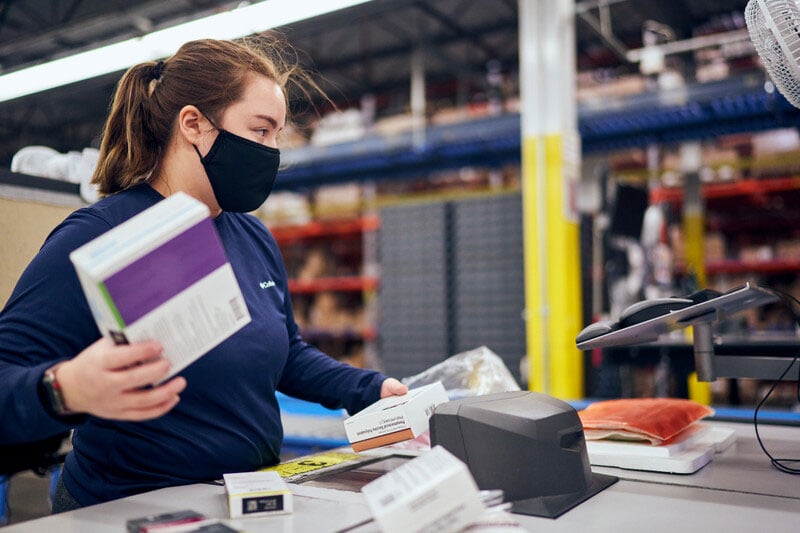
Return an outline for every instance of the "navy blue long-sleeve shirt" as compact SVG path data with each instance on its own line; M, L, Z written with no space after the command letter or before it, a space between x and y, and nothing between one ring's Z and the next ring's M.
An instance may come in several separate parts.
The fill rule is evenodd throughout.
M217 479L227 472L247 471L278 462L283 435L275 390L332 408L345 408L352 414L378 399L384 375L340 363L302 341L293 316L285 269L276 242L263 224L251 215L223 212L214 221L253 320L238 332L179 373L188 381L177 406L161 418L144 422L119 422L88 416L75 427L73 450L66 459L63 476L66 488L82 505L90 505L161 487ZM69 429L68 423L49 415L40 398L37 385L47 367L74 356L100 337L68 255L71 251L164 198L147 184L140 184L73 213L52 232L33 261L24 272L0 316L0 443L14 443L40 439Z

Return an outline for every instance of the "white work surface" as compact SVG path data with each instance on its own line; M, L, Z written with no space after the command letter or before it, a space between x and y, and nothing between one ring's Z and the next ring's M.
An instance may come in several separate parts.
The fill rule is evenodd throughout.
M518 515L512 515L529 531L595 532L728 531L798 531L800 527L800 477L782 473L773 468L757 444L752 424L714 423L737 430L736 442L695 474L683 475L643 472L596 466L594 471L620 477L620 481L554 520ZM228 515L223 486L198 484L160 490L4 528L9 533L50 531L92 533L124 530L127 519L191 508L212 517L224 518ZM359 493L291 485L294 495L295 510L292 515L234 521L230 523L250 532L336 532L369 519L370 513ZM800 458L800 427L770 426L759 426L762 438L774 457ZM360 533L378 530L372 523L353 530Z

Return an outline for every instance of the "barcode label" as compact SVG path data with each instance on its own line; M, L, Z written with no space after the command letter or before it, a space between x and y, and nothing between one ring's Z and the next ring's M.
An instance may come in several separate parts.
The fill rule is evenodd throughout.
M261 496L246 498L242 498L242 514L245 515L255 513L261 513L278 511L282 511L284 508L284 504L283 495L269 495L267 496Z
M436 404L432 404L428 406L427 406L425 410L425 413L428 418L430 418L434 411L436 407Z
M241 320L245 318L245 314L242 308L242 304L238 297L236 297L228 301L234 314L235 320L237 321Z

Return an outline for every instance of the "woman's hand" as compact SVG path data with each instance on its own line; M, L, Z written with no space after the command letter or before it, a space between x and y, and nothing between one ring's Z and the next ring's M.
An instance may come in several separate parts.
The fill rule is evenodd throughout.
M382 382L380 397L385 398L391 396L402 396L408 392L408 387L400 382L394 378L388 378Z
M173 408L179 401L179 394L187 386L184 377L176 377L158 386L143 388L160 381L167 375L170 365L169 361L160 357L162 349L157 342L144 342L127 345L115 345L110 339L101 338L72 359L57 366L56 376L61 387L66 408L77 413L86 413L109 419L139 421L160 417Z

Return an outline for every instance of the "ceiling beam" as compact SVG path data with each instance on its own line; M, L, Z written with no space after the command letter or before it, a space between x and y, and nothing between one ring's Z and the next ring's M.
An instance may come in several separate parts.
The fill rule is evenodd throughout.
M691 9L683 1L673 2L665 2L662 0L639 0L633 3L643 18L652 20L668 26L676 33L676 39L691 37L691 29L687 35L681 30L684 28L693 28L701 21L696 21L692 15Z
M498 54L496 50L482 39L480 35L475 35L474 32L466 29L454 21L451 17L437 9L430 2L420 1L414 4L416 8L431 17L443 26L449 30L457 37L473 45L485 55L489 59L497 58Z
M372 57L376 60L384 59L394 56L409 56L414 47L414 42L405 39L404 43L398 46L389 47L373 52ZM361 57L359 53L346 56L339 56L334 60L315 62L316 68L322 72L331 69L346 68L350 64L359 62ZM511 21L504 21L490 26L486 26L481 29L480 35L487 35L505 31L516 30L516 20ZM428 40L428 44L431 49L448 45L459 41L460 40L457 36L449 35L443 35L439 37ZM516 49L511 54L516 58ZM500 56L501 61L509 56L505 56ZM381 24L386 26L386 20ZM293 36L289 34L290 39Z
M379 21L380 26L385 28L389 31L405 45L397 55L409 64L411 55L415 49L419 44L407 31L388 20ZM427 46L425 51L426 57L430 57L439 61L444 65L451 65L459 63L448 56L442 51L442 43L437 43L433 46ZM467 70L482 75L486 74L484 69L472 69L469 64ZM426 44L430 45L432 41L427 41Z
M46 17L42 17L40 13L35 9L31 6L23 2L17 2L16 5L16 9L23 15L36 24L41 28L47 26Z
M624 62L628 61L627 56L628 50L627 46L618 39L613 33L610 28L604 28L599 19L587 11L578 14L579 19L583 21L607 46L614 54L618 59Z
M15 0L9 0L0 4L0 33L5 26L8 14Z
M575 4L575 10L577 14L585 13L586 12L603 7L608 7L612 5L617 3L631 1L629 0L583 0Z
M83 2L83 0L73 0L70 5L65 11L60 21L61 24L66 24L70 23L78 10L78 9Z

